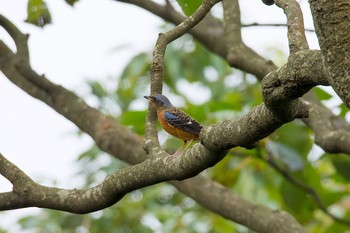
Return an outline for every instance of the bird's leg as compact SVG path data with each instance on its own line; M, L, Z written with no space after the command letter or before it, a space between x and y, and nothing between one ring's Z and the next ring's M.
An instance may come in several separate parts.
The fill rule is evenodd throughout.
M187 144L187 141L184 141L184 143L174 154L170 155L174 157L180 155L182 152L184 148Z
M189 142L185 140L184 139L184 144L173 154L169 156L174 157L175 157L182 154L182 153L188 149L192 142L192 140L189 141Z
M182 151L185 152L188 148L189 150L190 145L191 145L193 140L188 141L190 142L185 141L184 147Z

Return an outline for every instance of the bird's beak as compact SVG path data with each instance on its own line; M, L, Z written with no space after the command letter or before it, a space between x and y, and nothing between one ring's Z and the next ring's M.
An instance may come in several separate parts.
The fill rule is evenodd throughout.
M144 96L145 99L149 100L151 96Z

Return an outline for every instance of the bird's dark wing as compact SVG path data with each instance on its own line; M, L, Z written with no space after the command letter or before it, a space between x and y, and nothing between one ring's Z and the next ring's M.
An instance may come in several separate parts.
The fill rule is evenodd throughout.
M199 123L192 118L190 116L178 109L174 109L169 111L165 111L165 117L168 123L173 126L183 130L190 133L197 135L199 135L200 131L201 131L202 127Z

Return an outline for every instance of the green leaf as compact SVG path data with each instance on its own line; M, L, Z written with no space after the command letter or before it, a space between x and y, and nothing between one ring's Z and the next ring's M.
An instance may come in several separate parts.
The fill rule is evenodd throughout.
M164 63L164 81L171 91L177 94L182 92L179 89L178 81L185 78L188 83L198 83L200 82L203 87L211 89L212 100L221 100L225 93L232 93L232 88L227 86L223 81L227 75L231 74L232 70L222 58L216 55L209 53L202 45L197 42L193 41L191 37L186 37L175 43L173 43L168 46Z
M78 157L78 161L81 160L87 160L89 163L94 160L102 153L100 149L95 145L92 145L91 147L84 152Z
M281 187L280 186L282 196L284 201L284 203L289 209L298 214L296 217L300 219L312 217L312 215L313 205L308 197L305 192L302 191L298 188L291 184L287 181L283 180Z
M188 16L192 15L198 8L201 4L204 1L202 0L177 0L177 1L181 8L184 13Z
M40 224L40 220L38 218L31 216L27 216L22 218L17 222L21 225L22 229L30 229L39 224Z
M150 66L150 61L149 57L147 53L141 53L132 58L131 61L127 65L123 71L120 77L117 90L116 95L118 99L118 103L122 109L122 111L127 111L130 104L133 100L141 95L146 94L149 78L148 78Z
M333 97L333 96L324 90L318 87L315 87L313 90L314 92L317 96L319 100L327 100Z
M328 189L327 191L321 192L319 192L320 195L323 202L326 207L330 206L340 201L343 197L348 195L348 192L328 192Z
M293 171L302 170L304 167L304 162L302 158L297 151L294 150L294 149L287 146L278 142L269 142L267 146L268 146L270 151L271 151L273 157L274 157L287 166L289 171Z
M119 122L124 125L128 126L132 130L138 134L142 135L144 134L145 126L146 111L126 111L128 112L124 112L119 118Z
M335 222L335 223L326 228L321 231L323 233L329 233L342 232L346 233L350 231L347 230L349 230L349 226L338 223Z
M306 158L310 151L312 147L313 143L309 135L309 129L305 127L306 126L297 121L294 121L294 122L287 124L284 125L274 132L273 137L276 137L276 140L280 143L294 150L302 156L302 158Z
M77 0L65 0L65 2L71 6L72 6L77 2L79 1Z
M28 1L27 10L27 18L25 21L32 24L40 27L44 27L46 24L50 24L51 22L51 16L46 4L43 0L30 0Z
M247 166L243 166L239 165L241 161L241 159L233 158L235 157L226 156L222 161L215 166L215 169L212 169L211 173L212 179L227 187L232 187L236 182L239 177L241 170L245 168ZM246 163L247 165L250 163Z
M88 83L91 89L93 94L99 98L107 97L108 93L105 89L100 82L96 81L89 81Z
M346 116L349 111L349 110L345 104L343 103L342 102L339 106L339 107L341 111L339 115L343 117L347 117Z
M338 174L342 176L345 180L349 180L350 178L350 158L348 155L342 154L335 154L333 155L329 155L329 157L331 160L333 164L333 165L336 169Z

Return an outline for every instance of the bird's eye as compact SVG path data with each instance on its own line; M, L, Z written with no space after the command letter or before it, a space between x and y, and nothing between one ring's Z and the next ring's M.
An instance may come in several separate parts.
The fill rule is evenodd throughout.
M156 97L152 97L152 100L156 102L157 98Z

